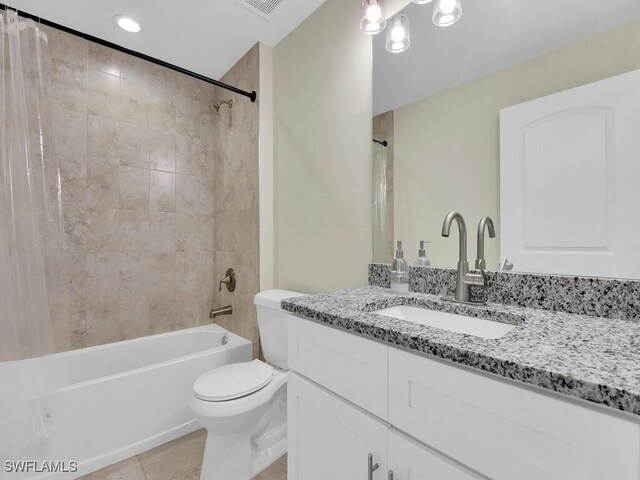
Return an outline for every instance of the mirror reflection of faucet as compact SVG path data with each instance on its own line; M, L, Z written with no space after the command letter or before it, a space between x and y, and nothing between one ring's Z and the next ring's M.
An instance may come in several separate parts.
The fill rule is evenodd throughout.
M484 236L485 230L489 230L489 238L495 238L495 230L493 222L491 218L486 216L481 219L478 228L478 239L477 258L475 264L480 273L470 273L467 258L467 236L466 225L464 219L460 213L452 210L445 218L443 224L441 233L443 237L449 237L450 233L451 225L455 219L458 226L459 232L459 258L457 266L457 276L456 281L455 294L453 298L445 298L445 300L461 303L481 304L485 302L471 302L470 287L474 286L486 288L486 278L485 274L486 262L484 258Z

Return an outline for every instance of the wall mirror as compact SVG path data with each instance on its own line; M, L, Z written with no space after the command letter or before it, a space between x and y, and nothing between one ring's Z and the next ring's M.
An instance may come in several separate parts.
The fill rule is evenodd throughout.
M405 256L411 264L417 255L420 240L431 241L426 250L433 267L454 267L458 257L457 232L447 239L439 235L443 219L450 210L459 210L467 221L469 262L472 266L476 256L476 231L480 218L489 214L496 226L497 238L485 240L487 270L504 269L505 258L512 266L511 271L640 279L640 190L635 186L640 176L640 4L634 0L566 0L562 2L551 0L435 0L407 3L400 16L387 19L386 31L373 37L373 140L372 174L374 213L373 244L374 262L390 262L394 254L394 240L403 240ZM442 19L441 8L451 10L450 26L436 26Z

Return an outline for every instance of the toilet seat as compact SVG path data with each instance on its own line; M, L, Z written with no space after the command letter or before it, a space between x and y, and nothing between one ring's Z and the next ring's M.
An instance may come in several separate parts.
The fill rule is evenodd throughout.
M251 394L263 388L272 381L274 370L272 366L256 359L252 361L226 365L212 370L200 376L194 384L194 395L201 400L211 402L222 402L234 400Z

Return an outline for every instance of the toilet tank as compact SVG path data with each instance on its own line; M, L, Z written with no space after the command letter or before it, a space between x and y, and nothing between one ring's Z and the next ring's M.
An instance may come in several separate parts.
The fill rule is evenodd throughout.
M261 292L256 295L254 299L257 312L257 318L260 336L263 353L266 361L271 364L282 369L288 369L288 355L287 351L288 329L288 321L292 318L291 314L282 310L280 306L281 300L304 295L300 293L284 290L275 289Z

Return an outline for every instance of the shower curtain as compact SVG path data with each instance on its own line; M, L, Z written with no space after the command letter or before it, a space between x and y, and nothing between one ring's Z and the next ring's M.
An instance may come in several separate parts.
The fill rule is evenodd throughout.
M46 35L35 22L20 18L14 11L0 11L0 262L0 459L4 460L14 453L24 451L47 437L45 417L46 394L51 385L42 356L53 351L52 338L45 277L43 228L45 219L47 192L46 180L47 150L46 140L49 132L49 91L50 79Z
M393 226L389 220L389 180L387 175L388 147L374 143L373 150L372 168L373 198L374 215L373 220L373 263L390 263L392 260L393 246Z

